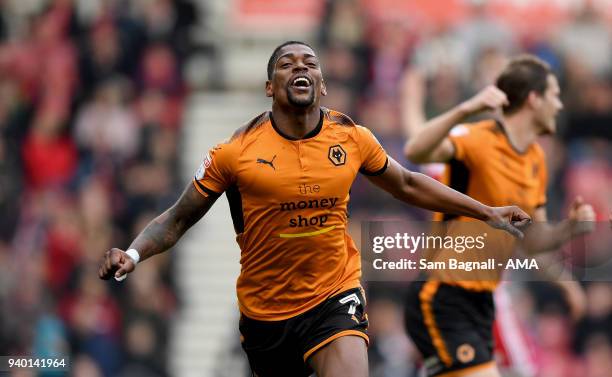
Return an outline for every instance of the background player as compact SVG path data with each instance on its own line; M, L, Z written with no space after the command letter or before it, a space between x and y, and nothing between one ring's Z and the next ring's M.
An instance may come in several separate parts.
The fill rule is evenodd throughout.
M272 98L272 111L261 114L235 133L230 140L212 149L177 203L150 223L133 241L127 252L117 249L108 250L100 267L99 276L104 279L121 277L134 270L136 263L168 249L196 222L204 215L223 192L227 194L242 255L242 269L237 285L241 317L242 344L255 375L262 377L277 376L307 376L314 370L318 376L366 376L367 372L365 300L360 289L360 261L355 245L346 232L348 192L358 171L369 177L371 181L402 201L428 209L477 218L519 236L521 232L513 225L524 225L530 218L515 206L496 208L488 207L421 174L409 172L389 157L368 130L355 124L346 115L320 107L319 100L326 92L318 59L310 46L292 41L279 46L269 59L266 95Z
M448 163L443 180L452 187L490 205L502 205L510 202L517 203L531 215L536 222L528 230L522 246L530 253L556 249L571 238L591 230L595 217L593 209L578 197L572 204L568 219L555 225L546 224L546 167L544 155L536 140L539 136L553 134L556 129L555 117L562 108L558 81L546 63L532 56L521 56L511 61L497 79L496 86L489 86L472 98L428 122L409 139L405 146L405 155L415 163L442 162ZM424 355L428 375L441 375L450 372L463 376L495 376L499 374L492 358L493 290L498 282L485 281L445 281L442 276L443 284L433 281L414 283L408 300L407 321L408 331ZM482 121L472 125L457 125L469 116L488 110L503 110L499 117ZM438 220L465 220L453 216L439 215ZM513 249L511 244L506 251L501 244L501 249L491 251L502 254ZM424 311L426 302L432 307L430 312ZM422 305L416 311L414 303Z

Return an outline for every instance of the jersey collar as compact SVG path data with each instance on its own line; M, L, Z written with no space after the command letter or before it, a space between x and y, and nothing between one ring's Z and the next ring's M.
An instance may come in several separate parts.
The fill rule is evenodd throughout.
M320 111L320 119L316 127L308 133L301 138L297 138L284 134L277 126L272 116L272 111L269 112L269 117L273 128L279 135L288 140L294 141L308 139L312 138L319 134L322 128L324 119L324 114L322 108Z
M504 136L504 140L505 138L506 142L515 153L521 156L526 154L528 153L531 146L527 147L524 151L522 151L515 147L515 146L510 139L504 124L500 119L495 119L494 118L496 127Z

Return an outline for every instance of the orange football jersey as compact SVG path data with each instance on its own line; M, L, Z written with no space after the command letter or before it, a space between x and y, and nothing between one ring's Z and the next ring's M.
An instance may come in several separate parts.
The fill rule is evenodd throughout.
M511 144L501 123L494 120L486 120L470 125L459 125L452 130L449 137L455 148L454 157L447 165L441 182L489 206L501 206L516 205L532 216L538 207L545 205L546 201L547 173L544 153L539 144L534 143L524 152L517 151ZM494 230L482 224L455 224L448 227L451 236L487 234L486 247L487 253L469 252L451 254L453 258L467 262L475 262L484 261L490 257L497 257L499 261L505 261L513 254L515 246L515 238L502 231ZM445 270L433 275L438 279L474 290L493 290L501 277L502 269L494 271L473 271L467 272ZM435 213L434 220L475 221L468 218Z
M238 301L242 314L257 320L283 320L303 313L336 293L360 286L361 270L359 252L347 231L347 206L350 188L358 172L371 175L383 174L388 162L386 153L369 130L356 124L347 116L335 111L322 108L320 121L316 128L302 139L296 140L282 134L275 125L270 111L259 115L235 133L230 140L211 148L194 179L194 186L205 196L215 196L225 192L229 202L237 238L241 251L241 272L237 282Z

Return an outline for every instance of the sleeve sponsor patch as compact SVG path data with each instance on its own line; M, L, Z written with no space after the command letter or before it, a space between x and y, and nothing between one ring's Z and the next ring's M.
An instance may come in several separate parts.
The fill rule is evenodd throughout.
M450 132L450 136L457 137L463 136L468 134L469 132L469 127L463 124L459 124L452 128Z
M208 152L207 154L196 172L195 177L196 180L202 180L204 177L206 169L209 168L212 162L212 158Z

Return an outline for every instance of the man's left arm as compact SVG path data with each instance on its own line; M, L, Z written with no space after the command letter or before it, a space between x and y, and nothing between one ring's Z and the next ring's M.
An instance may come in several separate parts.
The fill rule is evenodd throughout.
M572 238L593 231L595 214L591 206L583 202L581 197L577 197L571 207L568 219L553 225L548 223L547 215L545 207L541 207L536 210L533 217L534 222L525 231L525 237L522 241L522 249L536 258L540 267L538 271L541 276L559 288L563 294L569 307L572 320L577 321L583 316L586 309L586 296L580 284L566 267L558 259L554 254L545 252L557 249Z
M532 255L557 249L565 243L573 238L583 234L588 234L594 230L595 222L595 213L591 205L585 203L581 197L576 197L571 205L569 214L567 219L555 224L548 223L547 215L545 207L538 208L534 213L533 222L525 231L525 237L522 241L522 247L527 253Z
M434 211L475 218L486 222L493 227L505 230L517 237L522 238L523 234L518 228L528 223L531 219L526 213L516 206L496 207L489 207L423 174L409 171L389 157L387 167L383 174L367 177L371 182L393 195L397 199L418 207Z

